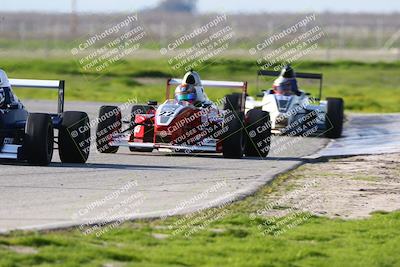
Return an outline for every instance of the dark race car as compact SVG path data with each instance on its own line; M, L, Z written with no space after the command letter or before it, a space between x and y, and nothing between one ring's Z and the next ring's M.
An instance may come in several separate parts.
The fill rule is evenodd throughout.
M83 127L89 123L88 115L84 112L72 111L68 111L64 112L64 93L65 81L41 80L9 79L4 71L0 69L0 160L11 160L26 161L31 164L36 165L47 165L51 162L53 154L54 144L58 144L59 155L62 162L67 163L85 163L89 155L90 141L90 130ZM14 93L12 89L13 88L39 88L54 89L58 90L58 112L54 114L38 113L30 113ZM58 135L54 134L56 128Z
M225 158L240 158L244 155L266 157L269 151L271 130L268 112L260 110L251 110L244 116L247 87L247 82L201 81L199 74L193 71L187 73L183 79L169 79L167 83L167 99L163 104L158 106L153 100L146 105L136 105L132 107L131 114L127 120L122 119L122 114L120 108L113 106L105 106L101 107L98 120L99 122L96 135L98 151L102 153L116 153L119 147L129 147L130 151L143 152L150 152L156 149L161 151L190 153L195 152L222 153ZM222 102L224 108L219 108L217 104L209 100L204 91L204 87L242 89L241 93L228 94ZM178 86L175 91L175 97L170 99L171 86ZM258 135L250 137L249 133L257 130Z

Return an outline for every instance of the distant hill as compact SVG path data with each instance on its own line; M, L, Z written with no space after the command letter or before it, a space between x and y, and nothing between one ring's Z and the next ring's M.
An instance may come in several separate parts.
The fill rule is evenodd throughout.
M180 12L193 13L196 11L197 7L197 0L163 0L154 10L158 11L173 12Z

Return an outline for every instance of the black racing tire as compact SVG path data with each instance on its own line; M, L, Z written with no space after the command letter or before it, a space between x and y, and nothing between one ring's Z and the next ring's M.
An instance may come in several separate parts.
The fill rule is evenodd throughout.
M91 136L90 133L89 118L86 112L72 111L67 111L62 114L62 122L59 130L58 145L59 154L60 158L63 163L86 163L89 156L90 150L90 140Z
M268 112L257 109L252 109L247 112L246 117L246 138L245 155L249 157L265 157L269 154L271 142L271 127L270 116Z
M101 106L99 113L99 121L96 132L96 144L98 152L108 154L117 152L119 148L118 146L109 146L109 136L116 133L120 133L122 126L122 114L120 109L116 106Z
M154 109L154 106L146 105L133 105L131 109L131 120L133 124L135 120L135 116L139 114L147 114L148 111ZM152 152L153 150L153 148L135 148L131 147L128 149L132 152Z
M245 142L245 138L243 128L244 123L243 121L244 115L242 112L238 112L230 111L225 114L223 127L227 127L226 133L225 133L222 141L222 145L223 155L225 158L238 159L242 158L244 153Z
M239 111L241 110L242 94L240 93L232 93L234 94L226 95L225 97L224 106L224 110Z
M342 98L327 98L327 107L326 122L326 126L327 132L325 133L326 137L335 139L341 137L343 129L344 115L344 102Z
M52 159L54 146L54 132L52 120L51 116L49 114L37 113L30 113L27 119L25 129L24 148L24 152L26 156L27 160L29 164L41 166L45 166L49 165Z

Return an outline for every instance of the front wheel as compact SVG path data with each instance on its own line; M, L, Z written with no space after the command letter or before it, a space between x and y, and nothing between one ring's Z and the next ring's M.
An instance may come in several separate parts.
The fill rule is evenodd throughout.
M223 138L222 142L223 156L226 158L238 159L242 158L244 152L244 148L245 142L243 131L243 118L244 116L242 112L237 113L233 111L228 111L225 115L223 128L226 128L226 132Z
M232 93L234 94L227 95L225 96L224 109L225 110L238 111L241 109L242 95L241 93Z
M116 153L120 147L116 146L112 146L109 144L112 139L113 135L121 132L122 124L122 115L121 111L118 107L114 106L101 106L99 113L99 120L96 132L96 140L97 150L101 153Z
M339 98L327 98L327 106L326 123L326 127L327 131L325 135L329 138L340 138L342 134L344 117L344 103L343 99Z
M27 120L25 129L24 150L26 156L29 163L34 165L45 166L49 165L52 159L54 146L54 133L52 121L50 114L36 113L30 113Z
M246 121L247 125L246 130L246 143L245 152L246 156L253 157L267 157L270 150L271 140L271 127L270 116L268 112L257 109L253 109L248 111L246 115Z
M60 158L63 163L85 163L89 157L90 145L90 132L89 119L88 115L84 112L71 111L67 111L62 114L62 121L61 126L59 130L59 140L58 138L59 154Z

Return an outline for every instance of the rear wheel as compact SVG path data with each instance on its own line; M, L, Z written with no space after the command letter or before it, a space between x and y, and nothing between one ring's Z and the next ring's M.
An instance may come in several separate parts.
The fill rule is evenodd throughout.
M50 114L34 113L30 113L27 120L25 130L24 149L27 159L29 163L35 165L44 166L49 165L52 159L53 154L54 142L54 133L52 121Z
M120 133L122 125L122 115L121 111L118 107L114 106L101 106L99 113L99 121L96 132L96 140L97 150L101 153L116 153L120 147L116 146L112 146L109 144L112 139L112 135L115 134Z
M340 138L342 134L344 117L344 103L343 99L339 98L327 98L327 106L326 123L326 127L327 131L325 135L329 138Z
M237 93L232 93L234 94L227 95L225 96L224 109L225 110L239 111L241 109L242 95L243 94Z
M246 141L245 152L246 156L253 157L266 157L270 151L271 137L271 126L270 117L268 112L256 109L252 109L246 113L246 121L247 125L246 130Z
M90 134L89 119L88 115L84 112L72 111L67 111L62 114L62 122L61 126L59 130L59 136L58 140L59 154L60 158L63 163L85 163L89 157L90 147Z
M227 112L224 119L224 127L227 127L227 130L222 141L223 157L228 158L237 159L242 158L244 152L244 148L245 142L243 131L243 118L244 116L242 112L237 113L232 111L233 112Z

